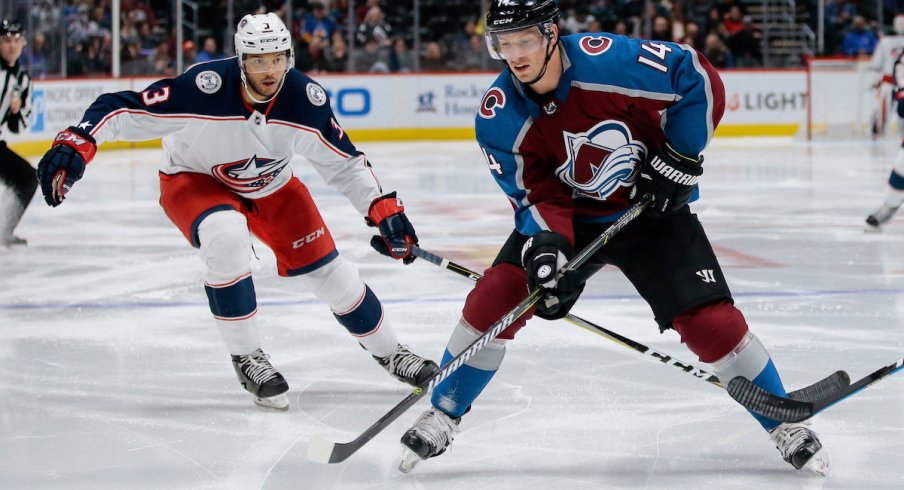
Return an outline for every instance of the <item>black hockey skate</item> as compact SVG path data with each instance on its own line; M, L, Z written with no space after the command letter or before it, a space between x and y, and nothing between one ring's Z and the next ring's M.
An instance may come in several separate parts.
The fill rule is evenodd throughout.
M3 245L8 246L24 246L28 244L26 240L15 235L8 235L1 240Z
M285 379L269 362L269 355L265 354L260 348L250 354L239 356L232 355L232 362L236 373L242 386L253 395L254 401L259 406L281 410L287 410L289 405L288 397L284 394L290 389Z
M433 374L439 370L438 366L431 360L425 359L410 352L405 346L398 344L395 351L387 357L382 358L373 356L376 361L394 377L412 386L418 386Z
M882 231L882 227L891 220L897 211L899 207L892 207L883 203L877 210L866 218L866 226L864 230L868 233L877 233Z
M415 424L402 436L403 452L402 460L399 466L399 470L404 473L408 473L413 470L416 464L421 461L442 454L451 443L454 437L459 431L460 417L453 418L436 408L432 407L421 415Z
M799 470L811 471L823 476L828 473L830 462L828 453L823 447L816 434L802 423L784 423L774 428L770 433L770 438L779 450L786 461Z

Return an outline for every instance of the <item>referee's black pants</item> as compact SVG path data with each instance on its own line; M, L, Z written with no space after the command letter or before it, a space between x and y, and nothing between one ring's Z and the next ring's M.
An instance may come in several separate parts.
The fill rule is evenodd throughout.
M21 219L27 206L35 194L38 184L34 168L24 159L8 148L6 142L0 141L0 182L11 190L16 199L7 205L7 209L0 209L0 213L5 216L0 216L0 242L9 238Z

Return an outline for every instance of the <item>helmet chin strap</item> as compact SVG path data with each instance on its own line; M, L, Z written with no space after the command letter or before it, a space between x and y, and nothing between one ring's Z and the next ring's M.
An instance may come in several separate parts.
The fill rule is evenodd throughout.
M529 82L525 82L525 86L526 85L530 86L535 84L541 80L547 71L549 61L554 53L554 51L558 45L558 41L555 45L551 44L551 38L549 44L548 44L546 56L544 62L543 67L540 72L533 80Z
M277 89L272 96L263 100L259 100L252 95L248 87L248 83L246 78L246 74L242 68L240 71L240 76L242 83L243 88L247 96L256 104L261 104L266 103L272 100L277 96L281 89L285 81L287 73L284 73L282 78Z

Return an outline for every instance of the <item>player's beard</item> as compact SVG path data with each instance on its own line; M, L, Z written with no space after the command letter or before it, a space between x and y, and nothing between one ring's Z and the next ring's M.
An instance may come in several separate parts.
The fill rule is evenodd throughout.
M248 77L248 83L252 91L257 95L261 96L262 99L269 99L275 95L280 86L280 80L276 77L271 76L263 79L259 82ZM275 82L271 85L269 89L262 83L271 79Z

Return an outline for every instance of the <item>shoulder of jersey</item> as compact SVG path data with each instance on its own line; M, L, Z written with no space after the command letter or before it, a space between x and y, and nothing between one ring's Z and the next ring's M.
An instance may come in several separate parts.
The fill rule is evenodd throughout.
M177 77L175 82L183 92L196 94L216 95L224 92L224 87L228 88L237 83L239 79L239 69L235 57L198 63L188 68L181 76Z
M508 139L510 130L517 132L529 116L523 97L517 88L510 72L506 68L496 79L485 93L478 108L477 115L475 119L475 127L480 139Z
M611 70L612 65L618 65L627 53L638 48L632 45L636 42L624 36L607 33L582 33L569 35L562 38L562 44L569 59L577 73L590 71Z
M287 72L284 85L280 91L274 111L271 115L297 122L303 123L329 114L329 95L322 85L300 71L293 68Z

